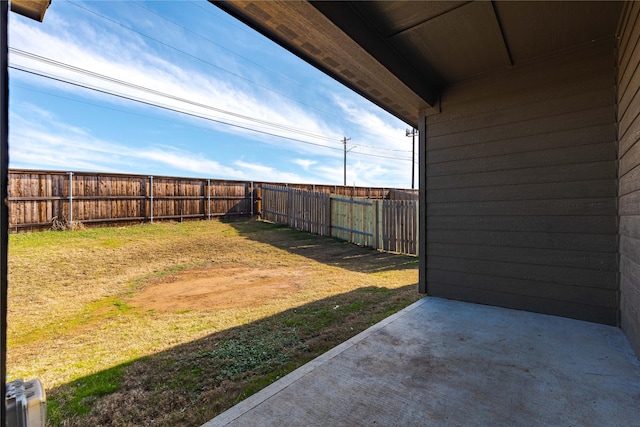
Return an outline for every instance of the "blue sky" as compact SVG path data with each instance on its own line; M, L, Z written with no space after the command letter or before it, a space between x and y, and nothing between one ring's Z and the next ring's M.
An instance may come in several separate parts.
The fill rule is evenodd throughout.
M53 0L42 24L10 12L9 20L10 70L10 168L131 173L224 179L330 184L343 184L343 137L351 138L347 143L347 185L411 188L412 139L404 134L408 126L205 1L79 1Z

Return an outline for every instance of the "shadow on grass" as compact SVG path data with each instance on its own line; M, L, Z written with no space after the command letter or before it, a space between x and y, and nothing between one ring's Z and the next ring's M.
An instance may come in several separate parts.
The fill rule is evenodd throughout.
M273 316L248 324L219 332L200 339L87 376L48 391L50 426L198 426L298 367L401 309L420 298L416 284L395 289L372 287L362 288L287 310Z
M418 265L418 258L413 256L383 252L367 247L360 246L334 238L320 236L292 229L284 225L269 223L256 220L224 220L224 222L232 227L241 235L247 238L282 249L297 255L303 256L328 265L347 269L351 271L367 273L392 270L415 269Z

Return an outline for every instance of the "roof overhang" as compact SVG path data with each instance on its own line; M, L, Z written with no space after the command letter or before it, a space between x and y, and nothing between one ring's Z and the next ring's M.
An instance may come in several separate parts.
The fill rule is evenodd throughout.
M51 2L51 0L10 0L10 5L11 11L35 20L42 22L44 18L45 13Z
M427 84L427 80L420 78L415 70L410 70L411 64L398 56L391 58L398 61L397 74L383 65L380 60L340 29L340 27L309 2L295 1L276 1L260 2L238 1L212 1L214 4L343 84L408 123L415 125L420 110L437 111L439 88ZM400 71L401 67L407 67L407 72ZM383 55L384 51L380 49L379 54Z
M428 115L439 112L439 100L442 90L453 83L517 66L524 63L614 37L623 2L595 1L519 1L282 1L210 1L219 7L376 104L415 127L421 111Z

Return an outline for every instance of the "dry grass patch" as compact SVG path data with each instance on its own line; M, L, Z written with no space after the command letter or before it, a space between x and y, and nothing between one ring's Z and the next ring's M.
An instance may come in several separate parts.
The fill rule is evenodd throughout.
M378 252L337 241L301 233L279 226L252 221L209 221L13 235L9 239L9 328L8 373L13 377L40 377L49 395L51 425L196 426L282 375L419 298L416 288L418 266L415 258Z

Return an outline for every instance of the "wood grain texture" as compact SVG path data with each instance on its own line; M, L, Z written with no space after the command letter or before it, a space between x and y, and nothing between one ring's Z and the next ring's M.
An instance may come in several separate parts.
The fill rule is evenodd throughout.
M205 219L214 216L227 216L259 214L261 202L257 190L265 183L254 182L157 176L152 179L148 176L83 172L74 172L71 176L73 189L73 220L89 225L119 225L154 220L172 220ZM14 169L10 171L9 184L10 232L45 230L51 228L53 218L66 221L71 218L69 194L69 173L53 171L30 171ZM306 184L288 184L292 189L313 190L326 195L330 193L376 199L389 198L390 189L378 187L350 187ZM418 190L401 190L394 197L416 198Z
M411 192L393 192L393 199L375 199L356 197L264 184L262 188L263 218L269 221L287 225L298 230L325 236L330 236L356 244L386 251L413 255L417 254L418 238L418 202ZM397 199L403 194L412 199L408 200Z

